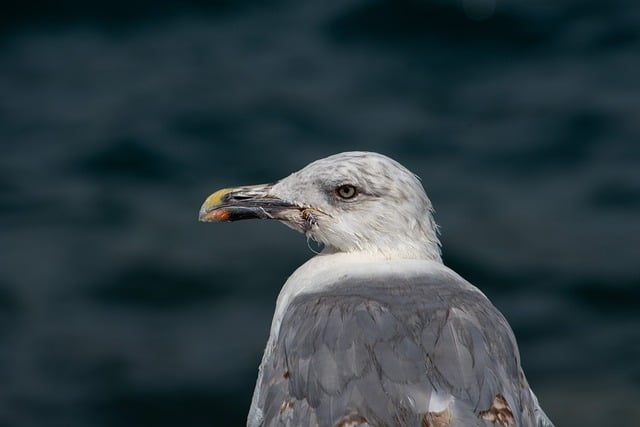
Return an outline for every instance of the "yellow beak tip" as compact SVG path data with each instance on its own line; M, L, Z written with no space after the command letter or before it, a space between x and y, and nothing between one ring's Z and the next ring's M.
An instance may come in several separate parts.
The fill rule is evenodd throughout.
M216 211L211 210L222 203L222 198L227 194L233 190L230 188L225 188L215 192L206 198L200 209L199 216L199 221L219 221L224 220L228 217L228 213L224 210Z
M207 197L202 206L201 210L209 209L218 205L222 202L222 198L233 189L226 188L217 191Z

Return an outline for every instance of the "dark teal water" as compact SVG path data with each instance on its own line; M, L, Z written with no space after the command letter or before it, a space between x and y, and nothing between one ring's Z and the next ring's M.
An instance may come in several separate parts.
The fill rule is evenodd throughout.
M546 411L559 426L627 425L640 418L640 57L640 4L636 0L515 2L483 0L447 1L360 1L282 2L172 2L29 3L4 10L0 26L0 426L215 426L243 424L279 287L296 267L312 255L303 237L275 223L200 224L195 220L203 198L224 186L274 181L320 157L346 150L371 150L392 156L421 176L438 213L446 263L482 289L506 315L518 336L525 370Z

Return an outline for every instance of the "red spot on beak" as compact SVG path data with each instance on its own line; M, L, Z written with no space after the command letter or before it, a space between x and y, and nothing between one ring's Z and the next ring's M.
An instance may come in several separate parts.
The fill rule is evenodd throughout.
M209 221L209 222L228 221L230 217L230 211L223 209L217 209L209 212L201 216L200 220Z

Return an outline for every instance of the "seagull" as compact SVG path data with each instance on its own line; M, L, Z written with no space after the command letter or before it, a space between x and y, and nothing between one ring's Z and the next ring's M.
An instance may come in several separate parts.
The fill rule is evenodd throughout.
M525 378L515 337L506 319L481 291L443 264L432 206L418 177L390 157L370 152L344 152L314 162L276 183L227 188L214 192L204 202L199 213L199 221L216 222L250 219L275 219L321 244L324 249L297 269L287 280L278 296L268 341L261 364L247 422L247 427L296 426L341 427L385 426L429 427L553 427Z

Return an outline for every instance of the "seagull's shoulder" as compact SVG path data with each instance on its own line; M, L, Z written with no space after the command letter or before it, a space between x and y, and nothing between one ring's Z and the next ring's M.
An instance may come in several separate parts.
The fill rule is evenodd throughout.
M441 263L423 260L372 260L349 254L335 254L315 257L297 270L290 278L280 294L269 346L265 355L254 403L264 425L338 425L367 425L364 420L375 425L437 425L438 417L450 420L450 426L490 426L492 417L512 418L519 426L535 426L539 408L521 370L516 342L506 320L481 292Z
M450 303L457 298L472 299L490 304L483 293L441 262L423 259L390 259L365 255L358 253L336 253L319 255L310 259L293 273L284 285L278 297L272 330L272 335L277 335L280 323L293 300L300 302L308 298L316 298L326 296L350 294L372 299L395 295L399 297L403 295L416 302L422 299L434 299L433 303Z

